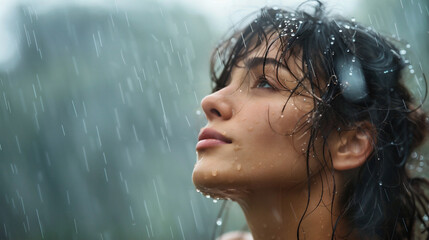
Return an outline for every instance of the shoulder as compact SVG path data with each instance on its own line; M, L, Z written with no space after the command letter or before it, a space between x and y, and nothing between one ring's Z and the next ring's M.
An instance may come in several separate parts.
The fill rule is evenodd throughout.
M252 235L248 232L238 231L231 231L233 232L229 232L222 235L218 238L215 240L253 240L253 239Z

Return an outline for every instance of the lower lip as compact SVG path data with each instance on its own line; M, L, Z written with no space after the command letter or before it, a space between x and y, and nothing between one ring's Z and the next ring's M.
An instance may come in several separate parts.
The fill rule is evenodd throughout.
M224 144L228 144L226 142L216 139L205 139L198 141L198 142L196 146L196 150L200 150L206 148L212 147Z

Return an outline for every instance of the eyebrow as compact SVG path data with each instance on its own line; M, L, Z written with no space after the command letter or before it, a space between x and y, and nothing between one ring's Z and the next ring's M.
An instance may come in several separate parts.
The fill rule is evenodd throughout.
M273 58L253 57L255 58L248 58L244 60L245 66L250 69L262 65L267 65L279 66L284 69L288 71L290 71L288 66L283 63L280 62Z

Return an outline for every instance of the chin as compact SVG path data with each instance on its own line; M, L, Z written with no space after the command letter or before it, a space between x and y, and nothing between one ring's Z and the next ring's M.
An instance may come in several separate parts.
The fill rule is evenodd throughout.
M205 167L204 164L197 163L193 171L192 178L194 184L197 190L199 190L203 195L208 196L212 198L219 199L230 199L234 200L240 197L248 192L242 183L241 185L237 178L237 174L233 175L229 169L217 169Z

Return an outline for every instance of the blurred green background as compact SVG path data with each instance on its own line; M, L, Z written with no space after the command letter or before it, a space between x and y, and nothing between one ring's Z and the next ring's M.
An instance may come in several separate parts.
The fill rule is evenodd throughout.
M232 1L212 0L201 3L186 1L95 1L93 2L40 1L2 1L0 9L0 239L210 239L221 203L215 203L196 192L191 181L191 174L196 157L195 148L198 131L206 122L198 102L211 91L208 70L210 54L215 45L234 22L246 14L266 5L296 6L300 1ZM393 39L399 38L398 47L404 49L414 68L407 70L409 85L419 101L423 92L422 72L428 73L429 53L429 13L427 0L348 0L339 5L339 1L326 1L331 9L374 28ZM237 229L243 227L243 218L237 207L232 205L225 229ZM410 167L418 173L424 173L424 163ZM426 148L422 148L419 153L427 153Z

